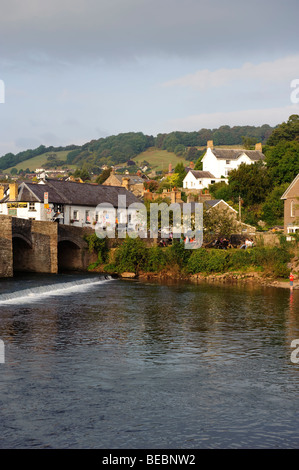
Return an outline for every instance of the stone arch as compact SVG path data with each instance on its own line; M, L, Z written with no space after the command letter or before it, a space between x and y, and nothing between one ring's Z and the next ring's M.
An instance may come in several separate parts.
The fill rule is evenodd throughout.
M21 272L27 272L34 271L33 265L33 261L34 255L32 247L32 242L26 237L20 234L13 234L12 238L13 256L13 271L16 272L20 271Z

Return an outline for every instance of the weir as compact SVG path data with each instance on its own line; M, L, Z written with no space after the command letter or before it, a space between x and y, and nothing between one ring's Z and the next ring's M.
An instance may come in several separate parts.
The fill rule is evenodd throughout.
M95 232L91 229L87 228L74 227L51 222L22 219L5 215L0 215L0 278L9 277L13 277L14 272L31 272L55 274L62 270L66 271L70 270L85 271L90 263L96 262L96 254L89 252L87 242L84 240L84 236Z

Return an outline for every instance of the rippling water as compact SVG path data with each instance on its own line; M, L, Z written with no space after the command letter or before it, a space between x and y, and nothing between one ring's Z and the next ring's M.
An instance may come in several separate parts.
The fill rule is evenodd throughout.
M75 275L29 276L0 282L0 337L5 343L5 364L0 364L0 448L11 448L199 449L204 448L299 448L298 386L299 382L299 365L291 362L291 341L299 337L299 291L290 292L286 289L251 287L148 283Z

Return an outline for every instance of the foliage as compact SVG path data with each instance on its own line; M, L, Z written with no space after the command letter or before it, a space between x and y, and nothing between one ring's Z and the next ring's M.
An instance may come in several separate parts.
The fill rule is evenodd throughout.
M288 187L290 183L284 183L279 186L276 186L266 198L262 206L262 211L261 218L269 225L282 224L284 215L284 203L281 197Z
M274 187L266 166L260 161L249 165L243 163L236 169L232 170L229 174L229 184L232 198L237 201L240 195L245 206L247 206L264 202L268 193Z
M136 273L143 268L146 260L146 246L144 240L139 238L131 238L127 236L123 243L117 248L115 253L114 260L119 272L123 272L127 271Z
M284 141L280 141L273 147L266 147L264 151L269 175L275 185L280 185L286 182L290 183L296 176L299 172L299 141L292 141L288 142Z
M299 115L294 114L289 117L287 122L282 123L276 127L270 136L267 141L267 145L273 146L277 145L280 141L293 141L299 139Z
M187 272L192 274L199 273L210 273L215 272L220 273L237 270L246 270L250 267L253 268L262 268L265 274L272 274L276 277L287 277L290 271L287 265L291 258L291 253L287 247L256 247L251 249L226 251L227 250L206 250L202 248L195 251L191 256L187 265Z
M204 237L204 242L207 243L218 238L225 238L229 239L232 233L236 233L237 229L237 220L235 216L231 213L229 209L222 209L219 207L215 207L208 210L204 209L203 215Z
M143 269L147 272L158 272L165 268L167 264L167 257L165 252L166 251L161 248L157 246L147 248L146 253L146 258L145 263Z
M209 191L211 195L214 199L222 199L227 202L231 200L231 189L229 185L224 182L218 182L213 184L209 185Z
M111 173L112 169L113 168L107 168L109 169L104 169L98 177L97 176L96 183L98 184L102 184L107 180Z
M107 260L109 251L107 239L105 238L100 238L95 234L97 233L93 233L92 235L85 236L84 238L88 244L88 248L90 253L94 253L93 252L97 253L97 262L93 265L89 268L93 268L100 264L105 263Z

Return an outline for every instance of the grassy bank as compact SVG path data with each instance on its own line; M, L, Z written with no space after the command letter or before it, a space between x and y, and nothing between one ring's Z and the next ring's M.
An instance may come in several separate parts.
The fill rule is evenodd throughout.
M152 276L186 278L196 275L207 276L215 274L219 275L236 273L243 274L254 272L271 279L288 279L290 272L290 263L297 249L296 246L283 243L279 246L270 247L260 246L245 250L236 249L224 250L199 248L195 250L185 249L184 245L176 240L169 247L148 247L142 238L132 239L128 237L121 245L114 249L108 249L107 240L99 240L95 235L89 238L90 249L96 251L98 255L98 261L88 268L94 270L121 275L126 272L133 273L137 276Z

